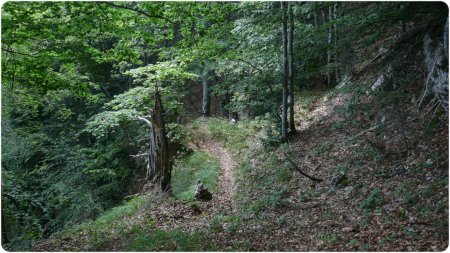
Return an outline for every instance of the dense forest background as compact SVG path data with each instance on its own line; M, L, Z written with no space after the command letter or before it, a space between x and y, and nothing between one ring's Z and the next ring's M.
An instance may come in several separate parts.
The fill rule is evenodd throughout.
M1 158L2 246L8 250L25 250L53 235L67 236L64 231L95 220L100 221L72 233L73 248L51 245L58 250L105 250L105 242L137 232L121 222L113 229L104 224L118 222L108 210L121 204L131 218L143 205L147 211L157 204L171 210L185 202L193 210L216 210L209 204L196 204L190 195L197 175L184 170L204 168L202 177L214 192L221 164L209 154L196 150L213 137L232 153L236 181L233 200L234 214L211 211L214 215L206 234L190 234L184 230L172 232L148 232L145 227L160 226L160 220L139 225L145 233L158 235L160 239L141 237L134 244L109 250L208 250L205 240L217 246L217 250L444 250L448 244L448 9L443 2L8 2L2 5L1 29L2 65ZM175 197L148 200L138 196L147 188L149 129L146 118L155 106L156 92L161 96L170 164L173 168L172 185ZM358 227L343 225L342 232L330 232L333 226L321 222L347 219L333 211L339 208L355 215ZM94 224L124 232L113 235L98 233ZM314 236L309 243L290 237L303 233ZM240 233L258 234L251 241L241 241ZM380 226L394 234L386 235L374 228ZM301 207L296 210L289 201L294 198ZM163 194L151 191L152 198ZM262 145L258 149L251 144L257 142ZM300 220L313 223L297 225ZM348 200L335 199L349 195ZM225 228L216 224L232 224Z

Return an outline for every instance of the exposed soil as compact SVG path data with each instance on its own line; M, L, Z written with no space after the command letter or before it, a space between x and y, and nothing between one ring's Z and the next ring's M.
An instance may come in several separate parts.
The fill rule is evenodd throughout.
M218 159L220 163L221 171L219 179L219 192L215 196L218 202L225 205L227 207L231 206L233 197L233 194L235 190L233 171L235 163L230 152L219 143L219 142L209 138L206 142L201 143L200 147L207 152L212 156Z

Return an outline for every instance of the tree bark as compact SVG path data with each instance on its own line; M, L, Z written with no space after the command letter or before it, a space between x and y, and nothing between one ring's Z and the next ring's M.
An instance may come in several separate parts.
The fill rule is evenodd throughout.
M292 165L293 165L296 170L301 174L311 180L315 182L322 182L323 180L324 179L318 178L316 178L310 175L309 175L300 169L297 164L292 161L288 156L286 156L286 160Z
M151 113L151 119L150 119L152 127L151 131L150 146L150 158L149 156L150 171L147 175L153 178L153 181L159 183L160 187L163 192L172 192L171 183L171 174L172 168L171 164L169 160L168 143L166 136L165 126L163 116L163 107L161 101L160 95L158 89L155 93L155 105L154 109Z
M333 23L334 33L334 53L335 71L335 79L338 80L340 80L339 67L339 60L337 43L338 41L337 31L337 27L336 22L334 25ZM333 7L333 19L336 20L337 20L337 11L338 3L335 3ZM340 81L336 81L338 82Z
M317 15L315 10L313 14L314 18L314 24L316 28L318 25L318 20Z
M295 75L294 66L294 47L293 43L294 29L294 21L293 12L292 8L293 2L289 2L289 6L288 10L289 14L289 22L288 45L288 50L289 56L288 54L289 68L289 94L290 98L289 107L289 128L291 133L294 134L296 131L295 127L294 112L294 73Z
M287 140L287 110L288 88L288 68L287 45L287 13L286 2L281 2L282 20L282 41L283 47L282 45L283 55L283 77L282 100L282 113L281 132L283 140Z
M327 83L328 87L331 87L331 71L330 67L331 61L331 57L332 51L331 53L332 37L332 27L330 26L329 28L327 42L328 46L327 55ZM331 21L332 19L332 8L330 5L328 8L329 13L328 14L328 21Z
M208 68L205 64L203 67L202 74L202 83L203 95L202 108L203 112L203 116L208 117L210 116L210 96L209 91L208 72Z
M449 53L448 51L449 43L448 37L449 33L449 21L447 16L446 24L444 30L444 48L445 54L447 58L447 62L448 61Z

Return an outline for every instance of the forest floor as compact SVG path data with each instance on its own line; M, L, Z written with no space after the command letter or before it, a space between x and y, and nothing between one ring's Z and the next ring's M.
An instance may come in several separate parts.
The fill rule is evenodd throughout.
M296 112L300 119L297 124L297 133L290 137L288 144L279 144L264 119L242 121L235 124L219 119L198 119L188 126L191 136L192 157L202 154L201 158L211 162L186 168L192 170L203 167L208 178L216 178L210 183L213 201L199 202L192 199L194 187L183 185L186 195L166 196L150 191L110 211L98 219L69 229L35 245L33 251L75 251L79 250L114 251L206 251L319 251L442 251L448 244L448 124L438 118L433 125L427 115L405 104L396 104L398 109L418 118L405 126L395 124L363 134L360 138L352 138L371 127L378 118L382 110L369 95L342 90L340 91L304 93L297 97ZM285 156L290 156L293 162L306 173L324 179L318 184L301 175L286 161ZM195 184L196 178L185 170L182 175L174 178L174 183L187 177ZM389 99L389 95L382 94L383 99ZM175 170L184 170L177 166Z

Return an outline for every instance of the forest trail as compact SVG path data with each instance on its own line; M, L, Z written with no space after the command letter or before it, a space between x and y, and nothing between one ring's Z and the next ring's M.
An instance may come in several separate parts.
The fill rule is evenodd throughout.
M233 170L235 166L235 163L228 149L224 148L219 142L211 138L207 138L206 140L199 145L201 149L205 151L210 155L219 160L221 169L219 180L219 191L213 196L219 204L225 204L222 206L228 207L232 207L232 203L233 195L235 191L234 177Z

